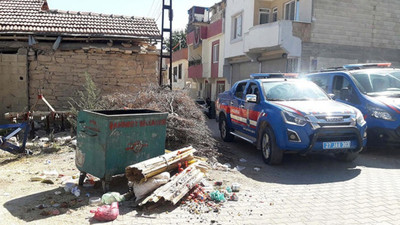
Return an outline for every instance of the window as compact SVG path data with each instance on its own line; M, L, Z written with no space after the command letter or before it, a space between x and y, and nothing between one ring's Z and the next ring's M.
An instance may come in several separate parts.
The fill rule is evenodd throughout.
M173 67L173 74L174 82L177 82L177 67Z
M235 92L235 97L242 99L243 98L243 94L245 87L247 83L245 82L239 84L238 85Z
M253 94L257 96L257 102L259 99L260 95L258 85L255 83L250 83L249 87L247 89L246 95L249 94Z
M336 98L339 99L352 103L357 104L359 104L359 100L355 93L352 89L352 87L348 79L342 76L335 76L334 78L333 85L333 89L332 91Z
M217 81L217 95L224 92L225 90L225 81Z
M178 69L178 79L182 79L182 64L179 64Z
M260 8L259 11L259 24L264 24L269 23L270 9L264 8Z
M233 18L234 26L233 33L234 31L233 35L233 39L238 39L242 37L242 14L240 14Z
M273 9L272 18L272 22L276 22L278 19L278 8L276 7L274 8Z
M310 80L312 81L320 87L326 92L328 92L329 80L330 76L326 76L322 75L323 76L312 76Z
M284 8L285 10L284 12L285 16L285 20L293 20L291 21L295 20L295 12L296 12L295 8L296 4L294 0L292 1L291 1L287 3L286 3Z
M287 59L286 71L289 73L297 72L298 64L298 59L296 58L291 58Z
M213 45L212 54L212 59L213 63L218 63L219 61L219 44L215 44Z

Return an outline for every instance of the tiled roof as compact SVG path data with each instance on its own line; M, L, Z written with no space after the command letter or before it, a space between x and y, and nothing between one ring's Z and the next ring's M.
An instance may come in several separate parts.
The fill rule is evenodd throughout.
M110 15L91 13L54 10L41 10L44 0L0 0L0 33L8 33L12 34L21 33L32 34L30 33L41 34L69 35L73 36L78 35L103 37L104 36L127 37L140 37L147 38L160 36L155 20L150 18L135 17L131 17L116 15Z

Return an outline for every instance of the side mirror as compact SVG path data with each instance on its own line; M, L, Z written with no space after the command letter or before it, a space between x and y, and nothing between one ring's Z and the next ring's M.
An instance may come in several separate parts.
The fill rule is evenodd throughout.
M246 102L251 103L257 103L257 96L253 94L247 94L246 97Z
M328 94L328 96L329 98L334 100L335 98L335 94L332 93Z

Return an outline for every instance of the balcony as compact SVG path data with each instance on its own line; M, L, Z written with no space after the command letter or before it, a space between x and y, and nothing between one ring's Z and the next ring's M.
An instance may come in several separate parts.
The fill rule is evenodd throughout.
M203 66L202 64L198 64L198 65L189 66L188 71L188 78L196 79L197 78L202 78L203 70Z
M295 31L294 26L297 28L296 22L286 20L276 21L278 22L264 24L255 26L250 28L248 32L244 34L244 46L243 52L249 55L256 55L264 51L283 50L287 53L289 57L301 57L302 42L301 38L295 36L294 31Z

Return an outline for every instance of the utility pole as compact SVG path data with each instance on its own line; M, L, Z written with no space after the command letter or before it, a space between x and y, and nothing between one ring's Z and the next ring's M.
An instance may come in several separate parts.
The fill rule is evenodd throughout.
M170 59L169 74L170 84L169 84L171 91L172 89L172 38L172 25L173 17L172 0L169 0L169 5L166 4L166 0L163 0L162 11L162 21L161 38L161 42L160 63L160 79L159 83L161 87L163 84L162 67L163 59L167 58ZM169 33L170 42L169 45L169 49L170 49L168 54L164 54L163 51L165 44L166 44L164 40L165 34L165 33ZM170 27L165 28L165 11L168 10L169 26Z

